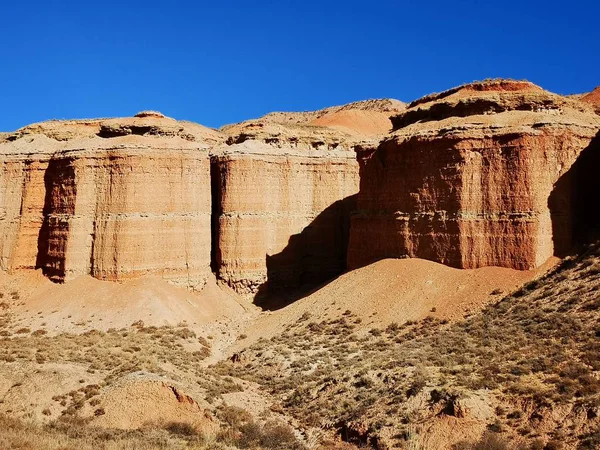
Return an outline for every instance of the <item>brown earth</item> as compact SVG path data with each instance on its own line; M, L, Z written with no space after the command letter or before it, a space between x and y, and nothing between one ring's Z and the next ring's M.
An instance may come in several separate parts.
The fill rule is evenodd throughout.
M229 352L236 352L262 338L268 339L295 324L309 320L332 320L344 315L351 315L362 320L358 328L386 327L391 323L402 324L430 317L440 320L457 320L477 311L507 293L542 274L556 263L557 259L553 259L538 270L522 271L506 268L490 267L468 270L455 269L432 261L411 258L407 259L387 259L349 272L321 287L311 294L277 311L263 313L243 331L248 337L232 346Z

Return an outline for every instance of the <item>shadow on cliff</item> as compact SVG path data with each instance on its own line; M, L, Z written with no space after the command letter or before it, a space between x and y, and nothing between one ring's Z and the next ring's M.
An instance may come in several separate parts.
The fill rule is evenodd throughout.
M350 215L356 206L357 195L352 195L334 203L321 212L316 218L299 233L290 237L287 245L281 252L274 255L266 255L267 281L259 289L255 296L254 303L266 310L277 310L312 293L334 279L345 271L350 229Z
M547 203L551 213L554 250L555 256L564 257L577 251L584 245L600 238L600 205L597 200L600 192L600 131L580 154L578 158L568 171L556 182Z
M38 236L37 244L36 269L41 269L44 275L53 281L60 281L64 275L64 258L57 258L57 253L65 251L66 243L61 241L62 249L51 248L57 244L52 238L50 215L54 213L65 213L70 214L74 213L75 197L75 173L69 159L51 159L44 175L44 184L45 194L42 212L43 220ZM63 231L63 236L68 236L68 228ZM64 222L63 226L68 227L68 223Z

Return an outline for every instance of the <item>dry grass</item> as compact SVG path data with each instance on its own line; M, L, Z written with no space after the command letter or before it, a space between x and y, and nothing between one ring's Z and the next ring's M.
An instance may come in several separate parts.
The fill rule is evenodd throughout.
M495 412L486 424L488 431L479 441L458 443L456 449L484 449L554 450L565 444L582 449L600 448L600 248L594 245L580 257L565 260L559 268L504 298L495 291L499 302L454 324L428 317L423 320L364 330L360 319L347 310L333 320L319 320L307 313L270 340L262 339L244 351L242 357L207 368L203 362L210 352L209 340L197 336L183 324L176 327L147 327L141 322L124 329L51 336L42 329L33 330L11 327L10 304L20 299L18 293L2 292L0 308L0 361L6 365L73 362L102 377L102 383L82 384L80 388L53 398L62 411L60 417L46 426L28 424L0 416L0 448L110 448L239 448L298 449L303 447L291 428L263 417L259 422L243 410L223 406L222 394L244 390L244 382L255 382L276 399L271 412L292 416L302 429L317 428L336 434L361 447L386 444L405 449L424 425L442 414L453 415L460 400L481 394L493 400ZM217 436L209 439L184 424L175 423L134 432L98 431L77 420L79 410L88 403L100 415L98 397L102 389L129 373L140 371L194 381L211 404L222 427ZM361 433L348 433L351 423L361 423ZM558 407L564 412L560 421L549 420Z
M304 449L288 426L264 417L259 424L245 411L246 421L230 424L231 419L223 420L220 432L215 436L205 436L188 423L173 422L160 425L148 425L139 430L131 431L94 428L90 418L82 419L80 413L87 404L95 416L106 414L99 399L102 391L128 374L141 372L195 384L208 402L222 406L222 394L243 391L243 386L233 378L216 374L205 367L204 360L210 353L210 343L204 337L198 336L183 323L177 326L147 327L140 321L126 328L105 331L91 330L80 334L68 333L50 335L43 329L14 328L10 314L10 304L5 308L0 308L0 363L15 367L24 364L37 364L42 370L46 365L72 363L85 368L88 373L97 375L102 381L97 384L89 384L79 379L80 387L69 392L56 394L52 400L61 413L55 418L51 408L45 408L41 414L52 420L46 425L12 418L7 415L0 415L0 448L5 449L179 449L218 449L239 448ZM13 298L8 302L19 300L19 295L0 292L2 298ZM227 417L227 408L220 407L218 418L222 413Z
M431 317L417 323L393 324L383 330L357 331L357 319L348 312L336 320L311 322L308 317L268 341L260 341L245 352L241 363L224 362L215 367L219 373L247 379L258 383L280 399L280 408L298 419L306 426L342 428L347 423L359 421L367 425L368 430L361 443L378 442L382 435L395 435L395 445L402 445L409 427L431 420L431 410L414 411L409 400L423 392L430 396L429 404L449 403L481 391L489 393L504 405L488 425L491 431L502 431L509 436L521 436L520 441L532 443L541 438L535 424L557 407L570 408L572 417L586 411L590 419L578 427L567 419L544 432L544 439L576 443L584 448L596 448L596 412L600 406L600 279L600 248L594 246L579 258L566 260L558 269L501 300L480 313L454 324L442 323Z

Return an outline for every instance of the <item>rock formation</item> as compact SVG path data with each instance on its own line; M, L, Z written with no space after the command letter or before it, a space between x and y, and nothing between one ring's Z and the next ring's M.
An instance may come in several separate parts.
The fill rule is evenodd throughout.
M175 121L153 111L145 111L132 118L43 122L0 136L0 269L9 271L40 268L54 281L66 281L86 273L103 280L121 280L155 273L175 284L200 288L210 273L211 253L214 272L239 292L253 294L266 289L267 278L271 287L294 287L300 284L324 280L345 270L350 214L358 187L358 167L353 149L357 143L376 139L391 128L389 117L405 108L401 101L373 100L313 112L297 113L273 113L262 118L224 127L221 133L192 123ZM208 152L213 149L212 166Z
M595 109L598 114L600 114L600 86L598 86L591 92L580 97L582 101L592 105Z
M521 269L535 268L552 255L563 252L572 245L576 218L574 189L576 180L584 179L566 174L584 150L597 145L600 120L585 103L549 93L530 83L500 80L470 84L425 97L410 104L406 111L392 118L395 131L377 147L366 147L359 151L361 185L358 197L358 210L352 219L348 263L352 269L385 257L420 257L460 268L474 268L491 265Z
M55 281L64 281L86 273L105 280L120 280L150 273L160 275L175 283L192 287L202 286L210 271L211 228L210 223L211 203L208 149L224 140L220 133L194 124L176 121L152 112L144 112L134 118L101 120L53 121L29 126L4 137L0 145L0 267L5 270L40 268Z
M305 113L278 113L214 130L146 110L132 118L44 122L0 135L0 270L41 269L54 281L66 281L86 273L103 280L121 280L156 273L174 284L201 288L211 271L241 294L253 295L320 283L346 270L386 257L421 257L464 269L491 265L527 269L538 266L551 256L565 253L579 237L595 232L587 225L600 222L600 213L586 205L596 190L593 168L600 162L599 142L600 116L594 113L597 91L575 99L554 95L528 82L498 80L469 84L404 105L395 100L374 100Z
M353 149L361 140L369 140L391 128L390 115L405 108L403 103L392 100L372 100L315 112L297 113L273 113L259 119L225 127L221 130L229 135L228 146L215 150L213 158L213 172L215 200L216 268L218 275L240 293L253 294L321 282L341 273L345 269L350 213L355 204L354 196L358 190L358 168Z

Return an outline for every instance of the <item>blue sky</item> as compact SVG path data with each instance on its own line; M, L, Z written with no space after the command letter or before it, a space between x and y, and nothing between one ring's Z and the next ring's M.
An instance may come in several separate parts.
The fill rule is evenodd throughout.
M556 0L454 1L326 1L169 1L25 1L6 0L0 8L0 130L9 131L30 123L53 118L129 116L142 109L155 109L175 118L191 120L213 127L258 116L273 110L308 110L367 98L392 97L407 101L469 81L491 77L526 78L556 93L586 92L600 84L600 39L598 35L599 2L590 0L565 2Z

